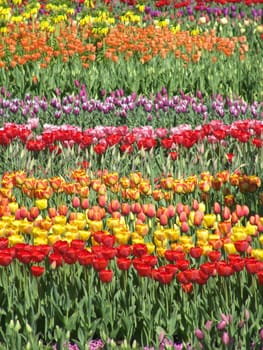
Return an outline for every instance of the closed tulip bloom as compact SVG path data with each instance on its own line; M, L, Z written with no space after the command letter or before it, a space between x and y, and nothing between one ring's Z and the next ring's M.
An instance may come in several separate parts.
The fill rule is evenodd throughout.
M131 265L131 259L124 257L119 257L121 258L117 258L116 262L119 269L124 271L129 269Z
M228 345L230 342L230 337L228 333L227 332L223 332L222 337L222 341L224 345Z
M6 253L0 252L0 265L2 266L6 266L10 264L12 262L13 258L11 255Z
M36 277L40 277L44 273L45 269L44 267L38 266L33 265L32 267L31 265L31 271L32 275Z
M63 256L59 254L55 253L53 253L49 255L49 261L50 265L54 268L61 266L63 262Z
M100 278L101 282L106 283L110 283L112 281L113 277L113 271L111 270L100 270L99 273L99 280Z
M204 339L204 332L203 334L202 330L198 329L195 330L195 336L198 337L196 338L200 340Z
M192 247L190 250L190 254L193 258L197 259L201 257L203 252L203 249L199 247Z
M100 271L104 270L107 266L109 261L108 260L108 259L96 257L94 257L92 263L94 269L98 271Z

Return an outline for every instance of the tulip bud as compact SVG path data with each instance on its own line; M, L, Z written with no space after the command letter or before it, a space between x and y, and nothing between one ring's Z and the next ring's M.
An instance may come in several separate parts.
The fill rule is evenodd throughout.
M224 332L222 336L222 341L224 345L228 345L230 341L230 338L228 333L226 332Z
M222 216L224 220L229 220L231 215L231 211L230 211L229 207L225 206L227 207L224 207L223 211Z
M202 222L204 217L204 213L201 211L197 210L195 213L194 218L194 225L196 226L200 226Z
M89 200L86 198L82 198L81 203L81 208L85 210L89 208Z
M195 210L195 211L199 209L199 204L197 200L195 199L194 198L192 205L192 209Z
M76 196L72 198L72 204L73 208L77 208L80 207L80 201L79 197Z
M187 223L188 222L182 222L181 228L182 232L186 233L187 232L189 231L189 227Z
M215 214L220 214L221 210L221 207L219 203L217 202L214 203L214 209L213 207L214 211Z
M203 334L202 330L198 329L195 330L195 334L197 338L197 339L202 340L204 337L204 332Z
M160 217L160 223L162 226L166 226L168 223L168 218L166 214L162 214Z

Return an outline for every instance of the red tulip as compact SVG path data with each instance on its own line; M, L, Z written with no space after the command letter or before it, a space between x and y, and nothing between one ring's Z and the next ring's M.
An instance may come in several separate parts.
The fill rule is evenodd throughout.
M145 244L134 244L132 247L132 251L133 255L137 257L141 257L148 252L147 247Z
M115 243L116 239L117 238L113 235L104 235L103 237L102 235L101 242L105 247L113 247Z
M8 247L8 238L4 237L1 237L0 240L0 250Z
M177 279L179 283L184 284L188 284L189 282L189 281L186 276L185 273L185 271L183 271L179 272L176 276L176 280Z
M174 274L172 272L166 271L160 271L158 277L159 282L162 284L167 284L171 283L172 279L173 281Z
M71 247L76 249L80 250L84 249L85 245L85 241L84 240L76 239L74 240L72 240L70 244Z
M124 257L118 257L116 261L117 265L120 270L124 270L124 271L129 269L131 265L131 259Z
M32 254L31 261L35 263L37 263L43 261L45 259L46 255L42 252L35 249L32 252Z
M32 253L26 250L19 250L18 252L17 250L16 257L21 263L26 264L30 263L32 260Z
M232 275L235 272L231 264L229 264L224 261L221 261L217 263L216 267L218 275L221 276L227 277Z
M116 254L118 258L123 257L127 257L131 254L132 250L131 246L129 245L121 245L117 247L117 254Z
M200 270L206 274L206 275L210 276L214 276L216 272L216 266L214 262L207 262L200 265Z
M247 272L251 274L255 274L260 271L263 270L263 263L262 263L254 258L247 258L245 261L245 265Z
M194 282L198 279L199 275L199 270L197 269L189 269L191 270L186 270L185 269L184 274L186 278L189 282Z
M212 251L208 253L208 257L211 262L215 262L220 260L221 256L221 255L220 251Z
M43 276L43 274L45 270L45 268L41 266L37 266L33 265L32 267L31 265L31 271L32 275L36 277L40 277L42 274Z
M193 284L192 283L188 283L186 284L182 284L182 289L185 291L183 292L190 293L191 293L193 289Z
M113 277L113 271L111 270L107 270L103 269L99 271L99 279L104 283L110 283L112 281Z
M86 250L83 250L78 253L78 260L80 264L84 266L91 265L92 265L93 258L93 254L91 253Z
M152 270L151 266L142 262L140 264L139 262L135 264L134 267L138 273L140 275L138 276L144 277L151 276L151 272Z
M104 236L105 236L105 232L103 231L96 231L98 232L94 232L93 236L94 238L97 243L101 243Z
M247 249L249 245L248 241L244 240L239 240L241 241L235 241L234 243L235 247L238 252L245 252Z
M94 257L92 263L93 267L96 271L100 271L105 269L107 266L109 261L107 259L103 258Z
M189 267L190 263L188 260L183 259L181 260L177 260L175 264L177 268L181 271L184 271Z
M111 247L103 247L102 252L103 257L109 260L113 259L116 255L117 252L115 248Z
M201 257L203 252L203 249L200 247L192 247L190 250L190 254L193 258L197 259Z
M63 255L66 250L68 249L69 245L67 241L65 241L59 240L54 243L53 248L54 253L58 253Z
M57 253L52 253L51 255L50 253L48 260L49 258L49 262L51 266L52 265L55 268L61 266L63 262L63 256Z
M142 262L144 262L146 264L151 265L149 266L153 267L157 264L158 260L158 258L156 256L152 255L143 255L141 258Z
M259 284L262 285L263 285L263 271L259 271L257 274Z
M94 146L94 149L95 153L100 154L98 155L105 153L107 149L107 146L103 144L98 144Z
M4 254L1 250L0 253L0 264L1 266L5 266L9 265L12 261L13 259L12 255L5 253Z
M178 157L178 153L175 151L171 152L169 154L172 160L175 161Z

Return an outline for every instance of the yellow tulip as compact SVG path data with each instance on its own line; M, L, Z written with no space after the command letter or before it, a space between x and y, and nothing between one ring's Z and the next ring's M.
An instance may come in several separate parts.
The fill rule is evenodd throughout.
M208 244L203 244L205 245L202 245L203 252L201 253L205 256L207 256L209 252L213 251L213 250L212 246Z
M214 214L205 214L203 218L203 223L205 228L214 228L216 221L216 215Z
M129 240L131 235L130 232L126 231L121 230L123 231L120 232L115 234L116 240L117 243L121 245L123 244L127 244Z
M44 245L48 244L48 240L47 236L46 238L39 237L35 237L33 241L33 243L35 246L40 245Z
M79 230L83 230L85 228L86 224L86 220L74 220L74 225L76 225L78 229Z
M120 223L120 220L116 218L108 218L106 222L106 224L107 228L112 229L116 227L119 227Z
M91 235L91 231L81 230L79 230L79 237L80 239L85 241L89 240L89 239Z
M163 230L159 229L161 230L156 230L154 233L154 239L159 240L157 241L162 241L167 240L167 239L166 235L165 230Z
M238 226L235 226L232 228L231 239L233 241L246 240L247 236L247 232L245 227L241 226L237 227Z
M79 231L78 230L78 225L79 224L75 223L75 221L71 221L70 225L68 222L66 225L66 231L75 232Z
M8 206L9 206L9 210L10 209L12 214L16 212L16 211L19 207L18 203L14 202L10 202Z
M67 217L63 215L57 215L59 216L55 216L54 219L54 223L56 224L65 225L67 222Z
M154 238L154 243L156 247L165 247L163 248L167 247L168 241L169 240L165 239L160 240L155 237Z
M155 249L155 245L151 242L148 242L146 243L148 254L152 254L153 253Z
M252 249L251 255L257 259L261 261L263 261L263 249Z
M263 244L263 235L262 233L259 237L259 241L262 246Z
M77 232L65 232L64 234L64 238L67 240L71 241L77 239L79 239L79 233Z
M32 223L25 220L26 221L22 221L20 222L19 231L22 233L27 234L31 234L33 229L33 225Z
M145 243L143 237L139 237L141 238L136 238L132 239L132 243L133 245L136 244L144 244Z
M196 235L198 240L205 242L209 241L208 240L209 235L209 231L206 229L200 229L196 230Z
M210 241L215 240L220 240L220 235L216 234L209 234L208 237L209 242Z
M8 238L9 240L10 247L11 246L13 246L18 243L24 243L24 237L21 235L13 235Z
M99 231L101 231L103 228L103 221L101 220L98 221L94 220L95 221L90 220L89 223L89 229L94 232Z
M194 244L192 243L186 243L184 244L183 245L183 251L187 253L189 253L190 249L194 247Z
M135 231L141 236L146 236L148 234L149 230L149 228L147 224L140 223L142 224L136 224L135 227Z
M225 243L223 247L227 254L233 254L237 253L237 251L234 244L232 243Z
M248 222L247 222L246 226L246 230L247 234L251 236L255 236L257 232L257 225L253 225Z
M48 236L48 244L53 245L56 241L61 240L61 236L59 235L52 234Z
M157 256L162 257L166 256L165 255L166 248L162 247L157 247L156 250Z
M36 207L40 210L43 210L47 208L48 204L47 199L36 199L35 202Z
M52 233L56 235L60 235L64 233L66 230L66 229L65 225L61 224L54 224L52 227Z
M179 244L185 245L186 244L192 244L192 237L184 235L183 235L179 237Z
M38 227L33 227L32 232L32 236L35 238L40 238L44 239L48 235L47 231L42 229Z
M170 241L174 241L178 240L180 233L180 229L179 227L176 227L172 228L168 228L164 230L166 236Z
M9 228L8 227L0 230L0 235L1 237L5 237L14 235L18 235L19 234L19 230L17 229L15 229Z
M1 219L4 223L11 224L14 220L14 216L4 215L1 217Z

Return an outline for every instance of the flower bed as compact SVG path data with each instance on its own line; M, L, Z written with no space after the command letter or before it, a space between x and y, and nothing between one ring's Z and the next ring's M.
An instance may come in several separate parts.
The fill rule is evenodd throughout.
M225 1L93 1L5 1L0 3L0 127L0 270L0 349L7 349L160 349L244 349L263 350L263 279L262 102L263 81L262 54L262 1L229 2Z

